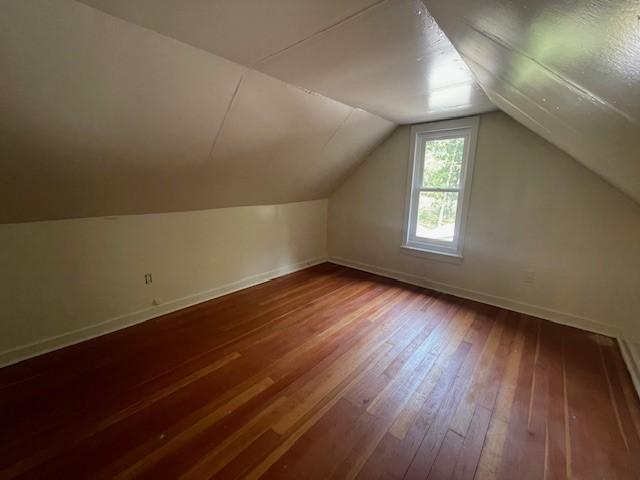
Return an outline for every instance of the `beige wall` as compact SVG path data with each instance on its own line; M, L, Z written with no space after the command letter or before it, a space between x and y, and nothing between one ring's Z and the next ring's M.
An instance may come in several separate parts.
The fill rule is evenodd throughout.
M0 314L0 364L125 326L186 305L299 268L325 257L327 200L269 206L240 207L180 213L153 214L107 218L94 218L0 225ZM145 286L144 273L153 273L153 283ZM158 307L151 306L156 297L164 302Z
M409 127L401 127L360 166L330 197L328 248L330 257L399 277L491 303L499 304L555 320L613 334L621 333L637 341L640 336L640 206L559 150L502 113L482 115L472 187L463 263L459 264L421 258L404 253L400 248L409 152ZM534 283L526 282L532 275L533 271Z

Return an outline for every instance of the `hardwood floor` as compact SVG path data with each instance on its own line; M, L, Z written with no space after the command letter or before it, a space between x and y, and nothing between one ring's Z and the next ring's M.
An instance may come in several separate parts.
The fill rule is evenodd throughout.
M162 478L419 479L640 479L640 404L613 340L501 309L428 291L330 264L325 264L0 370L0 478Z

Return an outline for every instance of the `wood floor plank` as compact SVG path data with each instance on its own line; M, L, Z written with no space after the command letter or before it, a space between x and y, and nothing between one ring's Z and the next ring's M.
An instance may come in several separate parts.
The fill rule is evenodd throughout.
M432 467L427 478L429 480L437 480L450 478L453 474L454 469L457 462L464 442L464 438L453 430L448 430L441 445Z
M265 324L295 318L300 308L308 309L309 302L335 302L335 298L323 298L322 292L315 291L299 298L300 305L289 305L285 309L268 312L257 311L248 316L255 320L250 329L231 336L221 334L219 328L227 319L219 317L219 310L225 304L215 301L206 326L206 334L201 333L198 319L191 324L180 322L173 328L162 326L161 332L168 331L169 335L161 336L156 331L144 338L138 339L138 326L132 327L134 338L127 341L129 355L136 357L141 356L146 362L133 362L122 353L122 349L115 348L116 355L96 351L97 363L92 359L83 359L86 349L79 351L79 358L62 368L60 374L46 377L52 383L59 375L60 379L47 395L50 408L44 412L33 404L48 386L47 382L37 381L34 387L20 383L17 391L4 391L1 415L21 420L11 422L0 434L0 442L6 432L8 441L29 440L21 435L26 432L33 437L36 433L41 434L48 423L39 421L41 415L55 415L59 425L65 425L68 416L76 419L87 405L92 405L92 411L103 407L107 408L140 386L145 387L155 379L168 375L177 370L177 375L183 375L192 367L207 366L211 356L231 342L241 348L238 342L252 342L250 335L260 334ZM349 289L347 294L339 297L341 301L350 295L356 295L370 284L360 281L354 293L351 277L338 279L341 283L330 285L328 292L337 293ZM81 370L85 376L76 377L71 391L67 384L77 364L90 366ZM154 342L158 352L142 350L148 344ZM164 322L173 325L176 314L169 314ZM181 324L186 324L187 338L181 335ZM185 312L186 318L192 318L194 306ZM109 392L106 396L102 386L109 383ZM178 351L181 357L178 361L173 356ZM107 374L102 371L110 366ZM137 389L144 393L147 388ZM96 342L103 342L101 336ZM122 361L123 365L112 363ZM102 358L111 359L110 363ZM166 348L167 343L172 349Z
M464 397L459 404L451 425L451 429L464 437L467 432L476 408L477 400L488 380L495 354L498 349L503 330L503 323L497 321L490 334L479 360L479 363L473 375L472 381Z
M571 332L566 335L565 350L565 358L567 385L568 422L570 449L571 453L569 457L572 475L582 478L634 478L632 467L632 459L627 455L623 437L620 432L611 403L605 370L602 364L599 348L599 335L586 335L581 332Z
M472 480L475 474L488 428L492 412L482 406L478 405L475 410L466 433L459 457L456 463L454 471L451 477L452 480Z
M565 409L563 363L563 330L548 322L541 322L541 339L546 348L548 375L548 391L549 399L547 413L545 439L545 468L544 477L548 480L561 479L566 477L567 473L565 428Z
M498 478L498 473L502 462L503 452L510 420L512 406L514 399L516 384L518 377L525 339L524 326L524 320L512 317L512 321L518 321L518 330L508 357L506 370L503 377L481 455L475 478L479 480L492 480Z
M640 478L640 404L616 343L611 339L523 315L326 263L0 370L0 479L30 478L179 478L185 480L256 478L396 480L405 479L493 479Z
M246 477L248 479L254 479L261 478L279 459L283 455L296 443L298 439L318 421L341 398L340 396L336 395L325 403L310 417L304 421L304 423L288 434L284 441L275 449L270 454L267 458L253 469ZM368 358L366 363L373 363L385 354L390 348L390 344L384 343L379 346L379 350L375 352ZM362 376L366 373L366 366L363 370L358 372L346 383L345 388L347 388L354 383ZM313 468L310 464L307 468Z
M600 346L601 356L610 389L610 398L612 406L616 413L616 417L621 434L624 438L626 447L628 452L640 452L640 435L633 417L633 402L630 409L630 404L627 400L623 386L620 381L620 377L616 374L615 351L616 346L613 342L609 344ZM630 458L633 464L633 468L638 478L640 478L640 455L634 455L632 454Z
M227 415L255 395L264 390L273 384L273 380L268 377L236 396L232 399L192 425L178 435L170 439L160 448L154 451L153 454L146 457L142 461L132 465L114 478L118 479L126 479L133 478L149 464L152 463L178 446L209 426L219 421L223 416Z
M490 332L493 326L493 319L487 317L482 310L474 314L474 325L472 338L465 339L473 342L470 346L468 354L465 359L442 403L429 414L428 421L429 425L405 476L408 479L426 478L433 467L444 441L449 431L456 411L472 380L473 374L477 370L479 360Z
M541 478L544 473L544 444L545 434L538 429L538 422L532 423L533 408L536 397L536 389L539 385L538 373L536 368L539 358L540 342L538 321L523 315L523 320L525 324L525 339L511 409L506 437L502 452L502 461L498 478L505 479L511 479L515 476L522 476L526 478ZM525 458L531 458L531 467L524 472L520 467ZM540 406L536 403L536 407Z
M369 477L372 471L381 470L396 478L403 478L416 454L426 433L432 425L434 417L446 399L450 397L450 392L459 371L469 353L471 346L468 342L461 342L442 372L438 374L438 378L425 401L421 406L402 441L399 441L389 433L384 436L363 467L357 478L364 480Z

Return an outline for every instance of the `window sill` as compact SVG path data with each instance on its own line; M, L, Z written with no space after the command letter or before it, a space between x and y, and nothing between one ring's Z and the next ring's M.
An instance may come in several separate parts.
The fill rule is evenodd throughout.
M431 250L405 245L401 245L402 252L408 255L419 257L426 259L439 261L456 264L461 264L463 261L463 256L458 254Z

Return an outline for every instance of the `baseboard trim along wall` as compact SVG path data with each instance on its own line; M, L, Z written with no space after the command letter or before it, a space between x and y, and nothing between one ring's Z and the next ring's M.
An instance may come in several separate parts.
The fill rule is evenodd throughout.
M34 357L123 329L178 310L214 299L270 280L287 274L302 270L327 261L340 265L401 281L413 285L492 305L548 320L557 323L616 338L636 390L640 397L640 347L624 339L619 329L593 320L554 310L480 292L457 287L423 277L339 257L311 259L288 265L269 271L249 276L231 283L144 309L109 319L99 323L8 350L0 353L0 368Z
M618 341L622 355L630 375L639 397L640 397L640 345L634 344L622 338L618 338Z
M219 286L209 290L173 300L141 310L129 313L92 325L78 329L5 351L0 353L0 368L49 352L56 350L135 325L160 316L240 290L263 283L272 279L291 273L302 270L327 261L327 258L315 258L288 265L266 272L249 276L234 282Z
M330 256L329 261L333 263L390 278L421 287L467 299L507 309L551 321L560 324L615 338L618 342L625 362L637 392L640 397L640 347L625 340L620 329L612 326L606 325L594 320L550 309L476 291L465 289L419 276L343 258Z
M616 338L620 338L620 331L615 327L603 324L594 320L551 309L477 291L458 287L419 276L338 257L329 257L330 262L390 278L410 284L467 299L472 300L541 318L557 323Z

